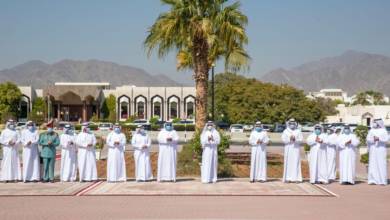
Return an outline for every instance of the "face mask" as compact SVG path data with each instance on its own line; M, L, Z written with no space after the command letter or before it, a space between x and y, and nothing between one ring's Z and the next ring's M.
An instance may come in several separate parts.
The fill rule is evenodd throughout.
M117 128L114 128L114 132L118 134L122 131L121 130L119 127L115 127Z
M373 128L379 128L379 123L378 125L375 121L373 124Z
M47 129L48 133L52 133L53 132L53 128L50 127Z
M349 129L345 129L344 132L345 134L349 135L351 132L351 130Z
M255 127L255 131L260 132L262 131L262 128L260 127Z
M295 124L289 124L289 128L292 130L294 130L296 128Z
M314 131L316 135L320 135L321 134L321 130L317 129Z
M31 132L35 131L34 130L34 127L32 126L27 126L27 129Z
M168 125L164 128L168 131L172 131L172 126L170 125Z
M145 135L146 133L144 129L139 129L139 133L142 135Z
M207 126L207 130L211 131L213 127L214 126Z

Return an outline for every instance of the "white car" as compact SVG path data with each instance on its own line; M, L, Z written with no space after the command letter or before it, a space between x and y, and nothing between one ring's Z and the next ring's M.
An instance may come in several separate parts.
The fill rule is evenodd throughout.
M244 131L244 126L241 124L234 124L230 126L230 132L233 133L243 133Z
M314 130L314 126L316 126L312 123L305 123L301 125L301 131L304 132L313 132Z
M113 129L113 124L111 123L100 123L98 127L98 130L103 131L108 131Z

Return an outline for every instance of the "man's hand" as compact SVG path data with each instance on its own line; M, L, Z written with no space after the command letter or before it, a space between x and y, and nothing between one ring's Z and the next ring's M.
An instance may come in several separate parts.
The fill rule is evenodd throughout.
M116 145L119 145L120 143L121 142L117 141L113 143Z
M48 145L51 145L52 143L52 141L48 141Z
M295 142L295 136L290 136L290 141Z
M374 136L374 140L375 142L379 141L379 137Z
M318 143L322 143L323 142L318 136L316 139L317 144Z
M259 145L263 144L262 143L262 142L259 138L257 141L258 146Z
M146 145L144 145L143 144L142 149L145 149L149 147Z
M349 141L344 144L347 145L351 144L351 140L349 140Z
M33 143L30 141L28 141L27 145L31 145Z
M91 143L86 146L91 147L94 145Z
M172 140L171 136L170 138L169 136L166 140L168 141L166 142L171 142Z
M10 140L8 144L11 146L15 145L15 142L11 140L11 142Z
M73 145L74 144L71 140L70 142L69 140L68 145Z

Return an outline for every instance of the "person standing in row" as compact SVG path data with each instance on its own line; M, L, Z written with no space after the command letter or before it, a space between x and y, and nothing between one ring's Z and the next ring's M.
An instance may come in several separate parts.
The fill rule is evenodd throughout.
M336 131L335 127L329 127L327 130L327 157L328 177L328 181L335 181L336 179L336 164L337 150L338 140L340 132L340 130Z
M307 139L307 143L310 147L309 159L310 181L311 184L319 183L328 184L328 176L327 153L327 135L322 132L322 127L319 125L315 125L313 133L309 135Z
M126 138L125 134L121 132L121 128L119 124L115 124L112 132L109 133L106 140L106 143L108 147L107 170L107 181L110 182L127 181L126 172L125 155L126 142Z
M286 126L287 128L283 131L282 136L282 140L285 145L284 152L284 163L283 182L302 182L302 175L301 166L300 151L301 145L303 138L302 132L298 128L298 123L293 119L287 120Z
M164 128L160 131L157 138L159 143L158 169L157 176L157 181L161 182L162 181L171 181L176 182L176 166L177 158L176 160L177 154L177 144L179 137L177 133L173 128L172 122L168 122L164 124Z
M87 181L96 181L97 179L96 157L95 152L96 138L94 134L90 130L87 123L82 123L82 131L78 134L76 139L76 143L78 147L78 158L79 180L80 182Z
M375 119L372 127L368 134L366 139L368 147L369 154L368 177L368 184L386 185L388 184L387 165L387 150L386 145L389 140L389 136L382 119Z
M64 133L60 135L60 145L62 149L61 152L61 168L60 177L61 181L65 182L72 181L70 182L76 181L77 175L77 155L76 136L73 131L71 126L67 124L64 128Z
M0 144L2 145L3 155L1 166L0 180L5 182L16 181L23 179L22 178L18 148L20 141L20 136L16 129L15 122L11 119L6 122L6 128L1 132L0 139Z
M139 125L135 133L132 138L132 145L134 148L135 173L136 182L137 181L148 181L152 179L153 177L152 171L151 164L149 149L151 146L151 140L149 136L142 125Z
M202 154L201 177L201 183L217 183L218 165L218 146L220 143L220 136L218 131L216 130L213 122L209 120L206 124L200 137L201 143L203 150Z
M356 149L360 142L356 135L352 133L351 128L347 125L344 127L343 132L340 136L338 140L339 154L339 176L340 174L339 180L341 184L355 184L356 168Z
M41 134L39 138L39 143L42 147L41 154L42 159L43 157L43 182L49 182L49 180L52 184L54 181L54 171L56 156L56 147L60 145L60 140L58 135L53 129L53 122L49 122L47 125L47 130L46 132Z
M251 159L250 178L250 182L261 181L265 182L267 179L267 154L266 147L269 142L269 138L266 131L264 131L262 125L260 121L255 123L254 128L250 135L249 139L249 143L251 146Z
M40 162L38 146L39 140L39 135L38 131L34 125L33 121L28 121L25 129L21 133L21 141L23 148L23 182L29 182L33 181L35 182L40 180Z

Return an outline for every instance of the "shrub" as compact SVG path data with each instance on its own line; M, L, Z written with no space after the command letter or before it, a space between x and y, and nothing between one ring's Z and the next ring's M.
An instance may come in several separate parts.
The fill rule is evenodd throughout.
M186 124L188 125L180 124L174 124L174 129L177 131L195 131L195 125L193 124Z
M360 145L364 145L366 142L366 138L368 134L368 127L361 125L359 125L359 127L358 125L354 131L355 135L356 134L360 141Z
M105 142L105 138L100 136L97 136L96 139L97 139L96 142L96 146L95 148L99 150L104 148Z
M360 162L364 164L368 164L369 162L369 153L364 153L366 154L362 154L360 158Z
M151 123L152 125L157 124L158 120L159 122L159 117L153 116L155 117L152 117L149 121L150 125Z
M310 147L306 142L304 145L304 150L305 152L309 152L310 151Z

